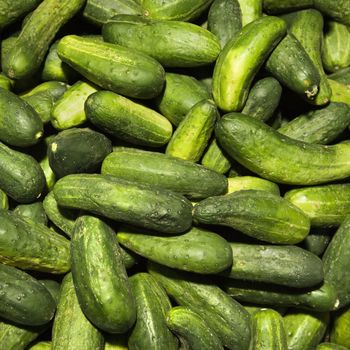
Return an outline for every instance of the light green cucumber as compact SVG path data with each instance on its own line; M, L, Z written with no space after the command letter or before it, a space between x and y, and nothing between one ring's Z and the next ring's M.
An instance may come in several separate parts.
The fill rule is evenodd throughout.
M330 100L333 102L338 102L347 104L350 108L350 85L348 84L346 85L337 81L329 79L328 78L328 82L330 86L332 91L332 95Z
M349 331L350 327L350 306L348 305L338 313L335 315L333 323L331 330L330 338L331 342L345 347L350 348L350 335Z
M8 197L6 193L2 190L0 188L0 209L7 209L9 208Z
M32 345L27 349L29 350L52 350L52 342L50 341L41 341Z
M216 139L213 139L203 156L201 160L201 164L204 166L221 174L223 174L227 173L231 166L231 162L223 152L219 145L217 143Z
M3 74L0 74L0 87L7 90L12 90L12 89L14 86L14 81L9 78Z
M43 224L43 225L47 226L48 220L45 212L43 207L43 203L41 202L33 202L35 203L27 204L21 204L17 205L13 212L17 214L25 217L37 223Z
M320 343L316 348L316 350L348 350L348 348L334 343L324 342L326 343Z
M242 27L243 27L252 22L262 17L262 9L263 1L261 0L238 0L240 7L242 15Z
M56 178L54 173L49 164L49 161L47 155L39 162L39 164L43 172L45 177L46 187L47 191L51 191L56 181Z
M228 189L227 194L239 191L246 190L263 190L280 196L280 191L278 185L270 181L256 177L250 176L237 176L228 178Z

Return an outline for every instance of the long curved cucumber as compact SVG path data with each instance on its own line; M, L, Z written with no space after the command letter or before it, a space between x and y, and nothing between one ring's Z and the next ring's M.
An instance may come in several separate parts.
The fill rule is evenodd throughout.
M331 329L330 340L334 343L341 345L348 348L350 347L350 336L349 332L350 326L350 305L349 305L344 308L337 314L335 315L333 324Z

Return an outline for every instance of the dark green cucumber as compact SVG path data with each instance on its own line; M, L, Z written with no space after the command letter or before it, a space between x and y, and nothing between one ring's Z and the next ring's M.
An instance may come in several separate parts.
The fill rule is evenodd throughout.
M100 91L91 95L87 100L85 104L85 109L88 120L97 127L107 133L117 138L134 144L152 147L159 147L166 144L169 140L172 134L172 125L165 117L153 110L143 105L116 94L110 91Z
M22 269L36 270L44 272L57 273L64 273L70 270L69 251L69 241L62 236L54 233L44 225L33 221L30 219L11 212L6 210L0 210L0 223L1 231L5 233L1 236L0 261L6 264L18 267Z
M2 190L0 188L0 209L7 209L9 208L8 197L6 193Z
M334 103L332 102L328 105L320 109L313 110L305 114L299 116L287 123L277 130L279 132L291 138L305 142L321 144L328 144L335 140L350 124L350 108L344 103Z
M231 193L244 190L260 190L267 191L276 195L280 196L280 191L278 185L274 183L264 179L256 177L250 176L236 176L228 178L228 189L227 194Z
M45 178L42 170L36 160L32 157L28 155L11 149L0 142L0 188L10 197L20 203L25 203L32 202L39 198L45 186Z
M346 103L349 107L350 105L350 85L348 84L346 85L330 79L328 79L328 82L331 88L332 92L331 101L333 102L337 102Z
M49 292L57 304L58 304L59 300L60 292L61 285L57 281L48 279L42 279L44 280L39 280L39 281Z
M184 118L188 112L194 105L202 100L210 98L210 95L207 89L196 79L190 76L172 73L166 73L165 78L165 88L161 95L158 96L155 102L157 108L170 122L177 126Z
M320 228L312 228L309 234L308 235L300 245L303 248L318 256L322 255L326 249L331 239L331 236L328 228L324 229Z
M50 341L42 341L35 343L31 345L28 349L29 350L52 350L52 342Z
M68 35L61 39L57 48L58 54L62 61L67 63L87 79L103 88L131 97L145 99L152 98L160 94L163 88L165 72L162 66L154 59L138 51L118 45L102 42L98 42L90 38L86 38L73 35Z
M263 8L265 12L269 14L273 14L286 13L299 10L306 8L312 8L313 6L313 0L263 0Z
M260 68L270 53L286 33L286 25L283 20L276 17L266 16L255 21L246 26L237 36L229 41L218 57L213 74L213 96L216 103L219 108L225 111L238 111L242 109L247 98L252 81Z
M38 326L46 324L52 319L55 312L56 305L54 300L49 292L38 280L26 273L14 267L0 264L0 288L2 293L0 295L0 317L16 323L17 324L31 326Z
M217 143L215 139L213 139L203 156L201 160L201 164L207 168L211 169L218 173L223 174L227 173L231 166L231 162L230 161L223 152L219 145Z
M18 215L23 216L37 223L38 223L42 224L46 226L48 222L48 220L42 202L33 202L35 203L27 204L23 204L17 205L13 212L17 214Z
M171 331L185 339L192 350L224 350L221 342L216 333L211 330L203 318L197 313L186 307L179 306L171 309L167 314L166 322Z
M324 267L324 271L325 281L332 285L336 290L338 295L336 308L338 309L350 303L350 276L347 271L350 261L350 216L348 215L344 220L330 242L322 258Z
M344 68L339 70L336 72L329 75L328 76L329 79L333 81L336 81L345 85L350 85L350 67L346 68Z
M110 175L127 180L161 187L187 196L191 198L205 198L211 196L225 193L227 189L227 181L226 177L198 164L159 153L123 147L116 147L114 151L105 158L102 164L101 173L105 175Z
M193 227L189 231L182 235L170 237L164 237L143 231L137 230L131 227L124 227L118 230L117 238L119 243L134 252L152 261L175 269L204 274L214 274L222 271L228 268L232 265L232 251L230 246L225 239L213 232Z
M295 246L256 245L239 243L230 243L232 251L233 259L232 266L229 271L225 271L220 275L240 280L255 281L297 288L305 288L315 286L323 281L323 268L322 261L315 255L305 250Z
M5 89L0 88L0 112L0 140L5 143L13 146L26 147L33 145L39 141L43 134L43 124L38 114L29 104L13 93Z
M56 199L59 205L67 207L86 210L96 214L104 216L117 221L166 233L180 233L189 229L192 222L192 205L185 197L163 189L139 184L105 175L76 174L78 175L69 175L61 179L55 184L54 193Z
M136 317L136 312L135 301L130 288L127 276L115 234L108 225L99 219L92 216L81 216L77 219L71 241L71 250L72 272L73 280L78 300L82 310L86 316L96 327L110 333L124 333L134 324Z
M293 311L286 314L283 319L287 337L288 349L291 350L314 350L316 347L322 340L326 332L329 321L329 313L315 313L307 312Z
M17 39L12 46L6 56L6 60L2 62L2 70L11 78L19 79L29 77L35 73L39 68L44 59L50 44L58 31L84 4L84 0L46 0L39 5L32 14L22 29Z
M348 350L348 348L334 343L330 343L326 342L325 343L321 343L317 346L316 350Z
M79 349L90 350L104 350L104 340L103 336L98 329L93 326L88 320L80 308L73 283L71 272L64 277L62 284L60 298L53 325L52 336L52 350L75 350Z
M343 23L346 25L350 26L350 9L349 5L348 0L339 0L335 2L334 1L324 0L314 0L314 6L320 11L327 16L331 18L336 21Z
M266 191L256 190L242 190L227 195L211 197L199 202L194 208L193 217L197 222L205 224L216 224L231 227L242 232L247 235L258 239L272 243L285 244L294 244L302 241L309 232L310 226L309 218L299 209L295 206L290 204L287 200Z
M282 317L277 311L270 309L266 309L264 310L260 310L256 312L252 315L252 345L254 350L285 350L289 349L287 345L287 339Z
M250 318L248 312L237 302L226 294L218 287L188 274L180 273L159 265L151 264L148 268L149 272L159 281L169 295L181 306L187 307L193 311L199 313L208 324L208 325L217 335L224 346L231 350L248 350L251 335Z
M319 90L320 79L320 75L314 63L300 42L293 34L289 33L285 37L275 48L267 60L265 66L266 70L283 84L291 90L302 96L310 100L314 99Z
M178 350L178 341L167 327L166 320L166 314L171 308L171 302L163 289L160 285L150 274L144 273L137 273L130 278L130 283L136 303L137 311L137 320L135 326L131 332L128 341L128 346L130 350L136 349L159 350L167 349L168 350Z
M219 120L216 127L216 136L218 141L226 152L244 166L262 177L276 182L297 185L314 185L346 178L350 176L350 144L345 142L330 146L326 146L306 143L301 141L294 140L279 133L262 122L238 113L230 113Z
M349 305L343 309L337 314L335 316L333 324L331 330L330 339L333 343L349 348L350 346L350 335L349 331L350 327L350 307Z
M174 157L194 162L198 162L207 146L213 132L215 124L219 117L219 113L213 100L202 100L193 106L178 126L168 144L166 150L166 154Z
M262 17L262 1L260 0L238 0L238 1L240 5L242 16L242 25L243 27L252 22Z

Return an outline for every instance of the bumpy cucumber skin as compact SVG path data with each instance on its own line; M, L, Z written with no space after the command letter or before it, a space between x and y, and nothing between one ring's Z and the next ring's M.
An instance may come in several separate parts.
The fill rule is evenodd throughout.
M270 53L286 33L286 25L283 20L276 17L267 16L257 20L243 28L237 37L228 42L224 49L221 52L216 62L213 75L213 97L218 107L224 111L228 112L241 110L248 96L251 84L256 74Z
M248 24L262 17L262 1L260 0L238 0L238 1L240 5L242 16L242 27L244 27Z
M324 252L328 245L331 239L331 235L330 234L329 229L311 228L310 232L308 235L301 244L300 246L305 249L318 256L321 256Z
M231 166L231 163L217 143L215 139L213 139L203 156L201 160L201 164L206 167L218 173L223 174L227 173Z
M17 214L18 215L23 216L37 223L43 224L43 225L47 226L48 221L42 202L33 202L35 203L27 204L23 204L17 205L13 212Z
M349 5L348 0L339 0L335 2L334 1L324 0L314 0L314 6L320 11L334 20L345 24L349 26L350 24L350 9Z
M227 181L226 177L198 164L166 155L165 154L146 151L123 147L118 147L110 154L105 158L102 164L101 173L105 175L110 175L127 180L161 187L187 196L191 198L204 198L225 193L227 189Z
M199 314L188 308L180 306L173 308L168 312L166 321L169 328L175 333L186 339L189 345L192 350L223 350L223 347L219 338L209 327L203 318Z
M339 70L336 72L329 75L328 76L329 79L335 81L336 81L345 85L350 85L350 67L346 68L344 68Z
M8 197L6 193L2 190L0 188L0 209L7 209L9 208Z
M228 179L228 189L227 194L239 191L246 190L264 190L279 196L280 192L278 185L274 183L267 180L256 177L250 176L236 176Z
M328 82L331 88L332 92L331 101L334 102L338 102L347 104L350 108L350 85L348 84L344 84L334 80L328 79Z
M56 199L59 205L67 207L86 210L96 214L104 216L117 221L166 233L180 233L189 229L192 222L192 205L186 198L166 190L144 185L142 185L105 175L76 174L78 175L69 175L61 179L56 183L53 191Z
M317 346L316 350L348 350L348 348L334 343L330 343L327 342L323 343L322 343Z
M350 143L341 143L331 146L316 145L294 140L277 132L274 129L259 121L239 113L230 113L219 120L216 126L216 136L223 149L233 158L250 170L269 180L279 183L298 185L313 185L343 179L349 177L350 173L350 158L348 155L350 151Z
M330 337L330 339L333 343L349 348L350 346L350 336L349 332L350 326L350 306L346 306L339 314L335 315L334 322L332 326Z
M178 350L178 341L168 328L166 322L166 314L171 308L171 302L163 289L160 285L150 274L144 273L140 273L133 275L130 279L130 284L136 301L137 313L137 319L136 324L131 333L128 340L128 346L130 350L144 349L161 350L165 349L174 350Z
M287 13L290 12L295 11L306 8L312 8L313 6L313 0L263 0L263 8L266 13L271 14Z
M71 273L70 273L65 276L62 283L60 298L53 325L52 336L52 350L68 350L85 349L104 350L104 341L103 336L98 329L91 324L83 313L79 305L74 286Z
M106 89L131 97L143 99L148 99L159 95L162 90L164 82L165 74L163 67L154 59L138 51L117 45L98 41L73 35L69 35L61 39L57 48L59 57L85 77L92 82Z

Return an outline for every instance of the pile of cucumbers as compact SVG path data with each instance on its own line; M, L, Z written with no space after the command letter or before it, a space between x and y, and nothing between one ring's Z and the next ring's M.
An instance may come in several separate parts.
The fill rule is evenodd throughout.
M0 350L350 350L350 0L0 0L1 57L0 92Z

